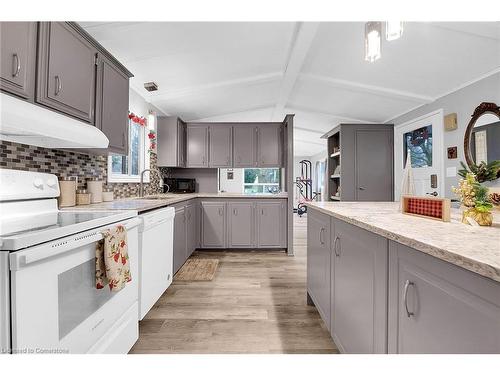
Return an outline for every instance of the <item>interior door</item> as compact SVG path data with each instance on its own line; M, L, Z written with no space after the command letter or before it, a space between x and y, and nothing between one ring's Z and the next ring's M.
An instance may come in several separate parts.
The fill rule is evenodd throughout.
M409 151L411 155L411 163L414 182L415 194L420 196L424 196L429 194L437 196L444 196L444 159L443 124L443 111L439 110L394 127L394 163L395 179L394 183L395 189L395 199L399 201L401 193L401 186L403 171L405 165L407 152ZM431 176L435 175L436 183L431 185Z
M392 201L392 178L392 169L393 165L392 156L393 149L392 144L392 137L383 130L358 130L355 132L356 152L356 157L355 161L356 165L356 201ZM392 131L391 128L386 131Z
M34 94L34 90L36 49L36 42L37 22L0 22L0 45L1 49L0 60L0 88L13 94L18 95L24 98L33 98Z

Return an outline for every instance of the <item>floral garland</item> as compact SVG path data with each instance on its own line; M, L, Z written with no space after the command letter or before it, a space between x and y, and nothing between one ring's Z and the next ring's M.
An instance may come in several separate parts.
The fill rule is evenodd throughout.
M148 136L150 143L148 151L150 154L155 152L156 148L156 131L150 129L148 135ZM147 118L138 116L131 112L129 112L128 118L133 122L140 125L141 127L145 127L147 124Z

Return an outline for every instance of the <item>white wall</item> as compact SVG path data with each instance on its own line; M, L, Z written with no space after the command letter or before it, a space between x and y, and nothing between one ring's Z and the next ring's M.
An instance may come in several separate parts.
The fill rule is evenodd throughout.
M456 167L458 172L460 168L460 161L465 162L463 143L465 131L474 110L481 102L493 102L500 106L500 73L495 74L443 97L435 101L400 116L388 122L396 125L404 123L423 115L442 108L445 115L452 113L457 113L458 129L448 132L444 131L444 150L440 151L444 153L444 167ZM458 185L459 176L454 177L445 177L445 197L456 197L452 191L450 187ZM457 146L458 152L458 159L447 159L447 147ZM500 180L497 180L491 184L500 188Z
M231 171L231 169L220 169L219 191L234 193L243 193L244 191L243 187L244 175L244 168L232 168L233 176L232 180L227 179L228 171Z

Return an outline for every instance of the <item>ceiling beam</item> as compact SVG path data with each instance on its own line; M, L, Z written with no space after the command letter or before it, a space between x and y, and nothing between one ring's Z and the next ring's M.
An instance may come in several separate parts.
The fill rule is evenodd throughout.
M277 121L283 115L283 111L292 91L296 81L300 73L302 66L319 27L320 23L318 22L299 22L296 25L292 38L287 60L284 70L282 82L279 91L276 105L272 115L272 120Z
M231 80L216 82L201 85L186 87L179 89L164 89L160 86L160 91L147 93L146 94L150 101L162 100L177 99L189 96L193 96L198 94L216 89L236 87L237 86L249 86L278 80L282 78L282 72L274 72L270 73L240 78Z
M242 110L225 112L221 112L216 114L200 118L190 118L188 117L182 119L190 122L204 122L215 121L212 119L220 117L239 116L246 113L256 111L269 109L273 108L274 104L262 104L264 105L255 106ZM242 120L238 120L225 120L230 121L240 122Z
M350 122L370 124L371 123L377 123L376 121L365 119L351 117L343 115L310 108L291 103L285 107L289 113L291 110L292 112L296 111L310 114L315 115L320 115L326 117L331 117L335 119L335 120L339 120L345 122ZM331 125L336 125L335 123Z
M415 93L399 90L357 82L346 80L338 79L320 75L308 74L300 74L300 78L309 81L314 81L323 83L336 88L352 91L366 93L396 99L421 103L429 103L435 99L429 96L417 94Z

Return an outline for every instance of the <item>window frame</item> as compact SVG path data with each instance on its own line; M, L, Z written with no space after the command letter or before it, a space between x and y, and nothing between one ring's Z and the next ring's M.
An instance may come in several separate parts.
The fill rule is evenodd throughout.
M263 186L263 192L261 193L251 193L254 194L272 194L268 192L264 192L264 186L277 186L279 191L281 191L282 180L281 175L282 173L281 168L257 168L253 167L251 168L243 168L243 181L242 183L243 193L246 194L245 187L248 186ZM263 183L246 183L245 180L245 171L250 169L276 169L278 172L278 182L276 183L265 182Z
M109 153L107 158L108 166L107 183L140 183L140 175L143 170L150 168L149 141L147 134L148 130L147 126L140 126L140 138L139 143L140 147L139 154L139 175L131 175L131 164L127 163L128 174L120 173L114 173L112 170L112 155L126 156L130 161L131 155L131 151L132 149L130 144L131 138L130 134L133 123L130 119L129 121L129 135L128 139L129 145L127 155L122 155ZM150 183L150 178L149 173L145 173L143 183Z

